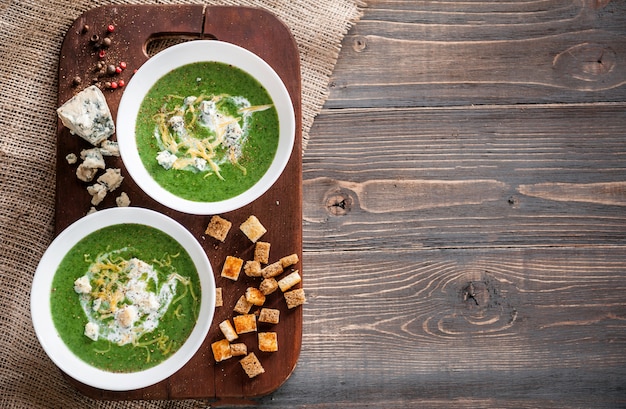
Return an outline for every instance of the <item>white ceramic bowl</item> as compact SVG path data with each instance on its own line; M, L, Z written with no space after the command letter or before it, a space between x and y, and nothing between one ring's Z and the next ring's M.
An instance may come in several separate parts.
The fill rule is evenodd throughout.
M105 390L120 391L133 390L149 386L167 378L185 365L197 351L205 339L212 321L215 307L215 283L212 269L206 254L194 236L184 227L174 220L162 214L146 209L129 207L102 210L79 219L55 238L42 257L35 274L31 290L31 316L36 334L44 350L54 363L69 376L87 385ZM124 223L138 223L156 228L172 237L187 250L195 265L200 279L201 292L199 316L196 324L190 335L181 348L170 357L156 366L142 371L130 373L115 373L95 368L79 358L71 352L58 334L52 319L50 299L53 278L60 263L69 250L88 234L105 227Z
M288 162L294 145L295 129L295 117L291 98L283 82L273 69L262 59L244 48L228 43L215 40L194 40L167 48L146 61L133 76L124 89L117 115L116 132L122 159L129 174L142 190L158 202L175 210L191 214L205 215L222 213L234 210L249 204L268 190L280 176ZM205 61L218 62L232 65L246 72L262 84L271 97L278 114L279 124L279 140L276 154L268 170L256 184L246 191L234 197L225 200L213 202L198 202L185 199L175 195L162 187L152 178L144 166L139 155L135 135L135 125L140 106L146 94L159 79L174 69L192 63Z

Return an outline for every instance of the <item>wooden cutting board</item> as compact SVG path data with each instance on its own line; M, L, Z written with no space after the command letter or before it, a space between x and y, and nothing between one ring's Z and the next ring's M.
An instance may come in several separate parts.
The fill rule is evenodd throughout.
M281 309L280 323L274 326L260 326L260 330L277 331L280 351L273 353L259 352L256 346L256 334L244 334L240 338L259 358L266 372L252 379L247 378L236 357L216 364L209 344L222 338L218 325L222 320L233 317L232 307L248 286L258 286L258 282L242 274L237 283L219 277L225 256L232 255L248 260L253 258L253 245L237 228L250 215L256 215L268 231L262 240L271 243L270 262L292 253L302 254L301 82L298 49L289 29L271 13L260 9L236 7L213 7L198 5L129 5L100 7L88 11L78 18L69 29L62 46L59 64L58 99L59 106L81 90L90 85L96 76L95 67L100 58L97 45L105 37L111 38L111 45L105 49L104 61L117 66L123 60L128 66L122 73L101 81L121 79L128 82L132 75L148 58L147 49L171 36L176 43L184 39L215 39L240 45L258 55L274 68L285 84L291 96L296 116L295 145L289 162L283 174L271 189L256 201L238 210L220 215L234 224L225 243L221 243L203 233L211 217L184 214L162 206L143 193L127 173L120 158L106 158L107 167L120 168L125 179L121 187L107 196L97 209L116 206L115 199L122 191L127 193L133 206L157 210L179 221L197 238L207 253L213 267L217 286L223 288L224 306L216 308L213 324L202 347L189 363L169 378L153 386L128 392L115 392L96 389L80 383L65 375L69 382L89 397L100 399L176 399L195 398L215 400L219 403L243 403L276 390L289 376L295 367L300 352L302 331L302 308L287 309L280 290L269 296L265 306ZM70 152L79 156L81 150L90 147L88 143L70 133L59 121L57 128L57 181L55 230L56 234L87 213L91 206L86 183L78 180L75 173L77 164L69 165L65 158ZM114 119L124 88L103 90ZM113 33L107 33L107 25L114 25ZM302 273L301 262L294 267ZM80 77L80 84L76 85L75 77Z

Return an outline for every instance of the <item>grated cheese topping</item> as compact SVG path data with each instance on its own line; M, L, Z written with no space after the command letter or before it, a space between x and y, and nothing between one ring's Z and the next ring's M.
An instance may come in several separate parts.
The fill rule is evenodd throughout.
M253 113L269 109L272 105L252 106L246 98L240 96L220 95L207 96L203 95L182 97L171 95L158 113L153 117L156 123L154 133L159 149L156 160L166 170L172 169L204 173L208 176L214 174L223 181L219 166L227 162L233 164L245 174L246 170L239 163L243 148L249 136L250 119ZM172 106L171 101L182 101L181 105Z
M79 296L81 306L88 319L84 333L89 338L93 340L104 339L121 346L131 343L136 346L144 346L139 341L142 336L158 328L160 320L174 302L185 296L191 284L189 279L178 274L171 266L171 258L176 256L167 255L163 260L153 262L160 268L171 267L166 280L160 283L157 267L137 258L124 259L120 254L130 249L124 248L99 255L89 266L85 275L74 281L74 290ZM179 282L185 286L185 293L175 299ZM192 290L191 295L195 298Z

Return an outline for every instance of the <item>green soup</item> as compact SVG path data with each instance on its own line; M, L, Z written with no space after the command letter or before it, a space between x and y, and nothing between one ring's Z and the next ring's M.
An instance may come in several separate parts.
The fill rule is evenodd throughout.
M79 241L63 259L53 279L50 299L53 322L63 341L74 354L92 366L111 372L135 372L155 366L169 357L180 348L193 330L199 313L201 289L197 270L188 253L178 242L160 230L142 224L119 224L100 229Z
M270 95L257 80L244 71L230 65L216 62L199 62L182 66L169 72L157 81L143 100L138 114L135 131L139 155L145 168L158 184L171 193L187 200L201 202L213 202L228 199L244 192L254 185L268 170L277 150L279 135L279 124L277 112Z

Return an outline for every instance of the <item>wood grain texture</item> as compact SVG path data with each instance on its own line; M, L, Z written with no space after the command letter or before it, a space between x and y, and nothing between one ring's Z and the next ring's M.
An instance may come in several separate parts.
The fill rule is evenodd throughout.
M333 79L333 97L327 104L327 108L464 105L525 103L621 101L626 75L623 28L626 24L624 2L614 1L603 7L590 0L561 1L461 2L370 2L371 9L344 43L343 53Z
M626 3L606 0L468 1L439 2L369 0L363 17L345 39L325 110L316 118L304 158L304 253L308 299L304 314L303 348L298 368L283 388L259 402L261 407L282 408L416 408L614 408L626 406L626 195L626 30Z
M313 148L306 151L305 194L305 221L325 227L311 232L327 239L337 239L336 248L351 250L374 248L381 249L534 246L623 245L626 238L626 221L624 217L624 183L626 156L622 126L626 118L624 104L590 108L578 106L476 107L468 109L335 110L317 118L315 129L317 138ZM350 206L344 217L333 217L327 208L337 207L343 201ZM342 136L341 149L335 148L337 127L352 129L351 135ZM306 248L322 250L327 243L314 241Z

